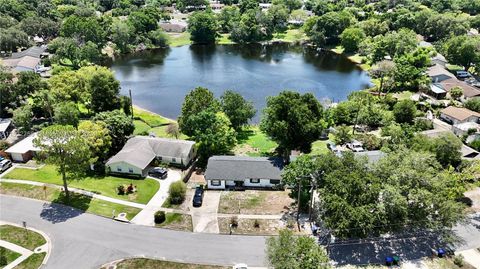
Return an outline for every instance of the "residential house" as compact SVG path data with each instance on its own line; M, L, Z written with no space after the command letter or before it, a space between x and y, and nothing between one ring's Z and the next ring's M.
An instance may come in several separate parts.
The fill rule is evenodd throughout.
M450 92L451 88L458 87L462 89L463 93L462 99L465 101L471 98L479 97L480 95L480 90L466 83L455 78L452 78L441 81L440 84L445 91Z
M0 139L5 139L8 137L11 130L13 128L11 123L12 123L11 119L4 119L0 118Z
M464 144L462 144L460 151L463 159L476 159L480 157L479 152ZM429 130L421 132L424 135L431 138L435 138L440 136L444 134L452 133L453 132L449 130L439 129L432 129L434 130Z
M143 136L137 136L128 140L127 142L120 152L108 160L106 164L107 170L112 174L117 174L142 177L146 176L151 165L154 160L166 163L170 165L178 166L183 168L189 166L191 162L196 156L196 152L193 141L180 140L172 139Z
M480 113L475 112L465 108L462 108L451 106L450 106L442 110L441 111L440 118L450 124L454 125L466 122L478 122L478 121L480 117Z
M17 162L26 162L32 159L40 149L36 147L33 143L33 140L37 137L37 133L34 133L13 145L5 151L10 157L12 161Z
M3 64L13 70L17 72L28 71L36 71L40 63L42 57L44 57L46 48L45 46L34 46L25 50L18 52L13 53L9 58L3 60Z
M185 31L187 27L186 23L182 22L163 22L159 24L160 28L164 30L166 32L181 33Z
M430 95L431 95L437 99L445 99L447 94L447 92L443 87L442 85L437 83L432 83L434 84L430 84L430 88L429 89Z
M205 174L205 178L207 182L207 188L212 189L224 189L230 187L270 188L273 188L281 184L282 176L281 176L284 166L284 162L282 158L266 157L254 157L232 156L214 156L209 158Z
M465 143L469 143L479 138L480 138L480 124L479 124L475 122L466 122L454 125L453 124L452 132L459 137L467 136L466 137Z
M354 152L354 155L358 157L366 157L369 162L371 163L375 163L379 161L381 159L386 156L386 153L383 152L379 150L372 150L372 151Z
M455 75L450 72L447 70L442 66L438 64L435 64L427 69L427 73L428 75L431 79L433 83L439 83L443 81L448 79L455 78Z

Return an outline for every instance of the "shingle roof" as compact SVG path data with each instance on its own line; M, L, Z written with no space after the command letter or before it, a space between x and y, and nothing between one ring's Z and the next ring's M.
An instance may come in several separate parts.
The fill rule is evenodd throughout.
M46 48L44 47L34 46L20 52L12 53L10 59L16 59L28 56L36 58L40 58L41 54L45 52Z
M279 180L283 178L281 176L284 165L282 158L266 157L254 157L232 156L214 156L209 158L205 174L205 179L210 180L230 180L259 179L275 179Z
M12 146L5 151L7 153L14 153L23 154L28 152L29 151L39 151L40 149L33 144L33 140L37 137L37 133L33 133L27 137Z
M379 160L385 156L387 154L379 150L375 150L373 151L355 152L354 153L355 156L366 156L369 162L374 163L378 162Z
M166 156L176 158L187 158L195 142L191 141L152 137L142 136L137 136L128 140L120 152L108 160L107 165L114 163L123 162L131 164L142 169L148 166L155 157L160 156Z
M456 119L461 121L466 119L472 116L480 117L480 113L475 112L465 108L461 108L452 106L449 106L441 111L441 113L449 116Z
M451 78L455 78L455 76L443 67L440 65L436 64L433 66L428 68L427 73L430 78L431 78L433 82L438 83Z
M463 96L468 97L466 98L471 97L480 96L480 90L477 89L471 86L466 83L455 78L451 78L442 81L441 84L445 90L449 92L452 88L457 87L458 87L462 88L463 92Z

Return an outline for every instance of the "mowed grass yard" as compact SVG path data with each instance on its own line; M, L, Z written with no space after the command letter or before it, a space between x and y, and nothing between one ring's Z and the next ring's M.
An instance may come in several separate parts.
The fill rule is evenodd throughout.
M172 262L167 261L157 260L142 258L132 258L134 259L129 259L122 261L117 264L117 269L226 269L231 267L218 266L210 265L205 265L191 264Z
M193 231L193 227L192 218L190 215L177 213L166 213L166 219L163 223L159 224L156 224L157 227L168 229L184 231L192 232Z
M116 214L123 212L127 213L127 218L131 220L135 215L139 213L142 209L122 205L97 199L74 193L70 193L70 202L67 203L63 194L59 189L51 187L46 187L45 191L43 187L39 186L11 183L0 183L0 193L3 194L24 197L69 205L70 206L81 210L85 212L107 217L112 217L112 213L115 209Z
M134 106L134 127L135 125L134 135L146 135L150 133L154 133L157 137L170 138L176 138L168 134L167 133L167 129L169 124L176 124L176 122L170 119L165 118L160 115L142 109ZM189 139L186 135L180 133L178 139Z
M246 128L241 132L237 136L238 144L234 151L236 155L260 156L269 156L274 155L274 151L278 144L267 137L267 135L260 131L259 126L251 126Z
M68 181L69 187L72 187L94 192L106 196L118 199L135 202L143 204L147 204L148 202L158 190L160 186L156 180L147 178L145 179L131 179L109 176L103 177L88 177L77 180L73 179ZM59 185L64 185L61 177L57 172L55 166L47 165L39 169L16 168L3 177L10 179L27 180ZM119 195L116 188L120 185L128 186L130 183L137 187L137 192L127 195Z
M41 235L33 231L24 229L19 227L8 225L0 225L0 239L23 247L32 251L36 248L45 244L46 242L45 238ZM33 254L24 261L14 268L28 268L30 269L39 268L43 260L45 253L39 253L37 254ZM0 254L6 254L8 264L20 256L20 253L13 252L7 249L2 248L0 250L2 253Z

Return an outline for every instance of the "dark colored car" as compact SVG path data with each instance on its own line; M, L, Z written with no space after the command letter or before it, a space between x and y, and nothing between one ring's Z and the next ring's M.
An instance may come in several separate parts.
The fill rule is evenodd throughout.
M153 167L148 173L149 176L157 178L164 179L166 178L168 173L167 169L159 167Z
M193 205L194 207L198 207L202 206L203 201L203 197L204 191L202 187L196 187L195 192L193 199Z

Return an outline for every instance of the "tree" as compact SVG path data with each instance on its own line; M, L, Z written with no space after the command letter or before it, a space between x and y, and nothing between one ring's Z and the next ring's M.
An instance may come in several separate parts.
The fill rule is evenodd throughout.
M349 126L343 125L339 125L341 126L337 126L334 138L335 143L340 144L338 145L343 145L347 143L351 142L353 136L352 134L352 130Z
M26 33L30 36L37 36L45 38L49 38L57 36L59 31L59 23L47 18L37 17L26 17L20 24L20 28Z
M12 111L13 117L13 122L18 129L21 134L26 134L30 132L32 128L32 116L33 118L32 106L28 104L26 104Z
M442 14L436 13L429 16L425 22L425 26L423 28L417 27L420 31L418 32L427 37L428 40L433 41L441 40L449 37L465 35L469 29L469 24L467 19L462 16L452 13L444 13Z
M38 117L44 117L49 118L53 123L54 109L54 105L55 101L53 97L48 89L43 89L35 92L32 96L34 106L33 108L34 114ZM36 114L39 113L40 115Z
M386 60L382 60L375 65L373 67L370 71L370 75L375 78L380 78L380 84L378 88L378 92L382 94L385 84L385 78L392 78L394 73L395 67L395 66L394 62Z
M444 43L443 47L443 51L447 60L452 63L460 65L464 67L464 69L468 71L470 67L476 64L480 63L480 38L463 35L464 36L455 36L450 38Z
M267 239L267 255L269 263L271 266L277 269L326 269L330 268L328 255L323 247L318 244L314 238L306 236L294 236L292 231L284 229L280 231L278 237L271 237Z
M62 125L70 125L76 127L78 126L80 116L80 112L77 105L75 103L71 102L64 102L57 104L54 109L54 120L57 124Z
M303 95L299 93L290 91L283 91L277 96L267 97L267 105L263 112L264 116L261 121L260 128L266 134L273 140L278 143L283 155L288 162L291 150L297 149L303 152L310 152L311 148L311 143L318 139L324 128L326 128L326 122L324 121L323 108L313 94L307 93Z
M72 38L76 39L83 43L90 41L96 44L99 44L102 48L106 40L106 34L104 30L98 21L96 17L81 17L74 15L67 18L62 24L60 32L63 37Z
M188 21L188 30L192 36L190 38L192 42L202 44L214 43L216 38L218 35L217 31L218 27L216 18L212 12L204 11L200 12L196 12L189 16Z
M457 86L456 86L452 88L449 93L451 97L452 98L456 100L457 100L463 96L463 89L461 87Z
M233 27L236 22L240 20L241 15L240 14L239 8L235 6L226 6L217 14L217 18L220 32L225 33L232 31Z
M173 182L169 187L169 202L172 204L180 204L185 200L187 188L186 184L183 181L179 180L180 181Z
M288 9L287 13L289 13L294 10L296 10L301 8L303 4L302 1L298 0L273 0L272 3L272 5L280 5L284 6Z
M470 98L472 99L468 99L464 104L466 108L472 110L476 112L480 112L480 99L476 98Z
M27 47L29 44L28 35L24 32L21 30L14 27L11 27L7 29L1 29L0 27L0 49L4 51L9 51L9 52L18 50L16 49L22 47Z
M154 8L143 8L133 12L128 16L128 23L134 28L136 32L142 33L146 33L157 29L158 25L158 20L160 19L159 12Z
M365 34L362 29L353 27L352 27L345 29L340 36L342 46L344 47L346 53L347 52L356 52L358 49L359 45L365 38Z
M166 132L169 136L172 136L176 138L174 139L179 139L177 138L181 135L178 124L176 123L171 123L167 125Z
M328 44L335 43L338 39L341 33L352 24L353 17L350 13L345 11L339 12L329 12L317 18L313 27L307 34L309 37L313 36L317 33L322 33L324 36Z
M231 126L231 124L227 116L222 112L214 112L211 110L204 110L193 116L191 120L192 124L193 138L197 144L197 150L199 158L198 165L202 167L206 165L209 157L216 155L221 155L229 153L236 144L236 132Z
M257 9L248 9L243 13L239 22L235 24L231 32L231 40L235 42L242 43L259 42L271 38L272 34L273 28L269 19L261 10ZM240 8L241 12L243 10Z
M245 100L242 95L236 92L230 90L226 90L220 98L220 102L222 111L226 114L230 121L233 128L237 131L243 126L247 124L250 119L256 115L256 111L252 103Z
M90 161L93 163L105 160L112 144L111 139L108 128L104 122L100 121L94 122L89 120L81 121L78 126L78 130L83 138L84 137L89 147L93 157Z
M416 106L414 102L410 100L402 100L395 104L393 110L393 114L397 123L407 123L411 124L414 120L417 112Z
M135 127L134 126L132 118L126 115L123 111L119 110L115 110L113 111L107 111L98 113L91 119L96 122L99 121L103 121L108 129L110 135L112 139L112 145L111 149L109 153L115 153L119 151L123 146L127 140L129 136L133 133Z
M77 180L82 175L83 175L88 167L88 165L91 155L87 142L80 133L73 126L52 125L41 130L34 140L34 145L40 149L43 156L45 156L45 162L56 166L59 174L61 174L67 203L69 202L69 194L67 182L67 176L74 175Z
M461 152L462 142L455 135L450 133L443 134L439 137L434 139L432 151L435 154L436 158L441 165L445 167L451 166L456 167L461 163Z
M286 30L287 28L287 23L289 15L289 11L288 10L285 6L281 5L273 5L268 9L267 13L273 27L273 31L276 32L282 32Z
M205 88L197 87L189 93L187 95L182 106L181 114L178 119L178 121L181 132L188 136L194 136L193 122L192 117L207 109L211 109L213 111L219 111L219 103L215 98L212 92Z
M79 71L80 74L88 72L91 72L88 80L88 84L90 95L91 94L89 108L94 112L99 112L113 110L120 108L120 101L119 97L120 83L116 79L113 74L108 68L95 66L94 68L88 67L85 69Z
M148 36L151 42L154 46L162 48L167 47L168 47L168 37L166 33L161 29L157 29L148 33Z
M315 15L320 16L325 14L330 11L330 8L327 1L323 0L309 0L305 2L305 5L306 9L312 11Z
M119 49L121 53L126 53L130 51L130 47L133 34L133 30L131 26L127 23L125 21L117 20L119 21L115 21L112 25L112 30L111 38L113 43L116 44L117 48Z

